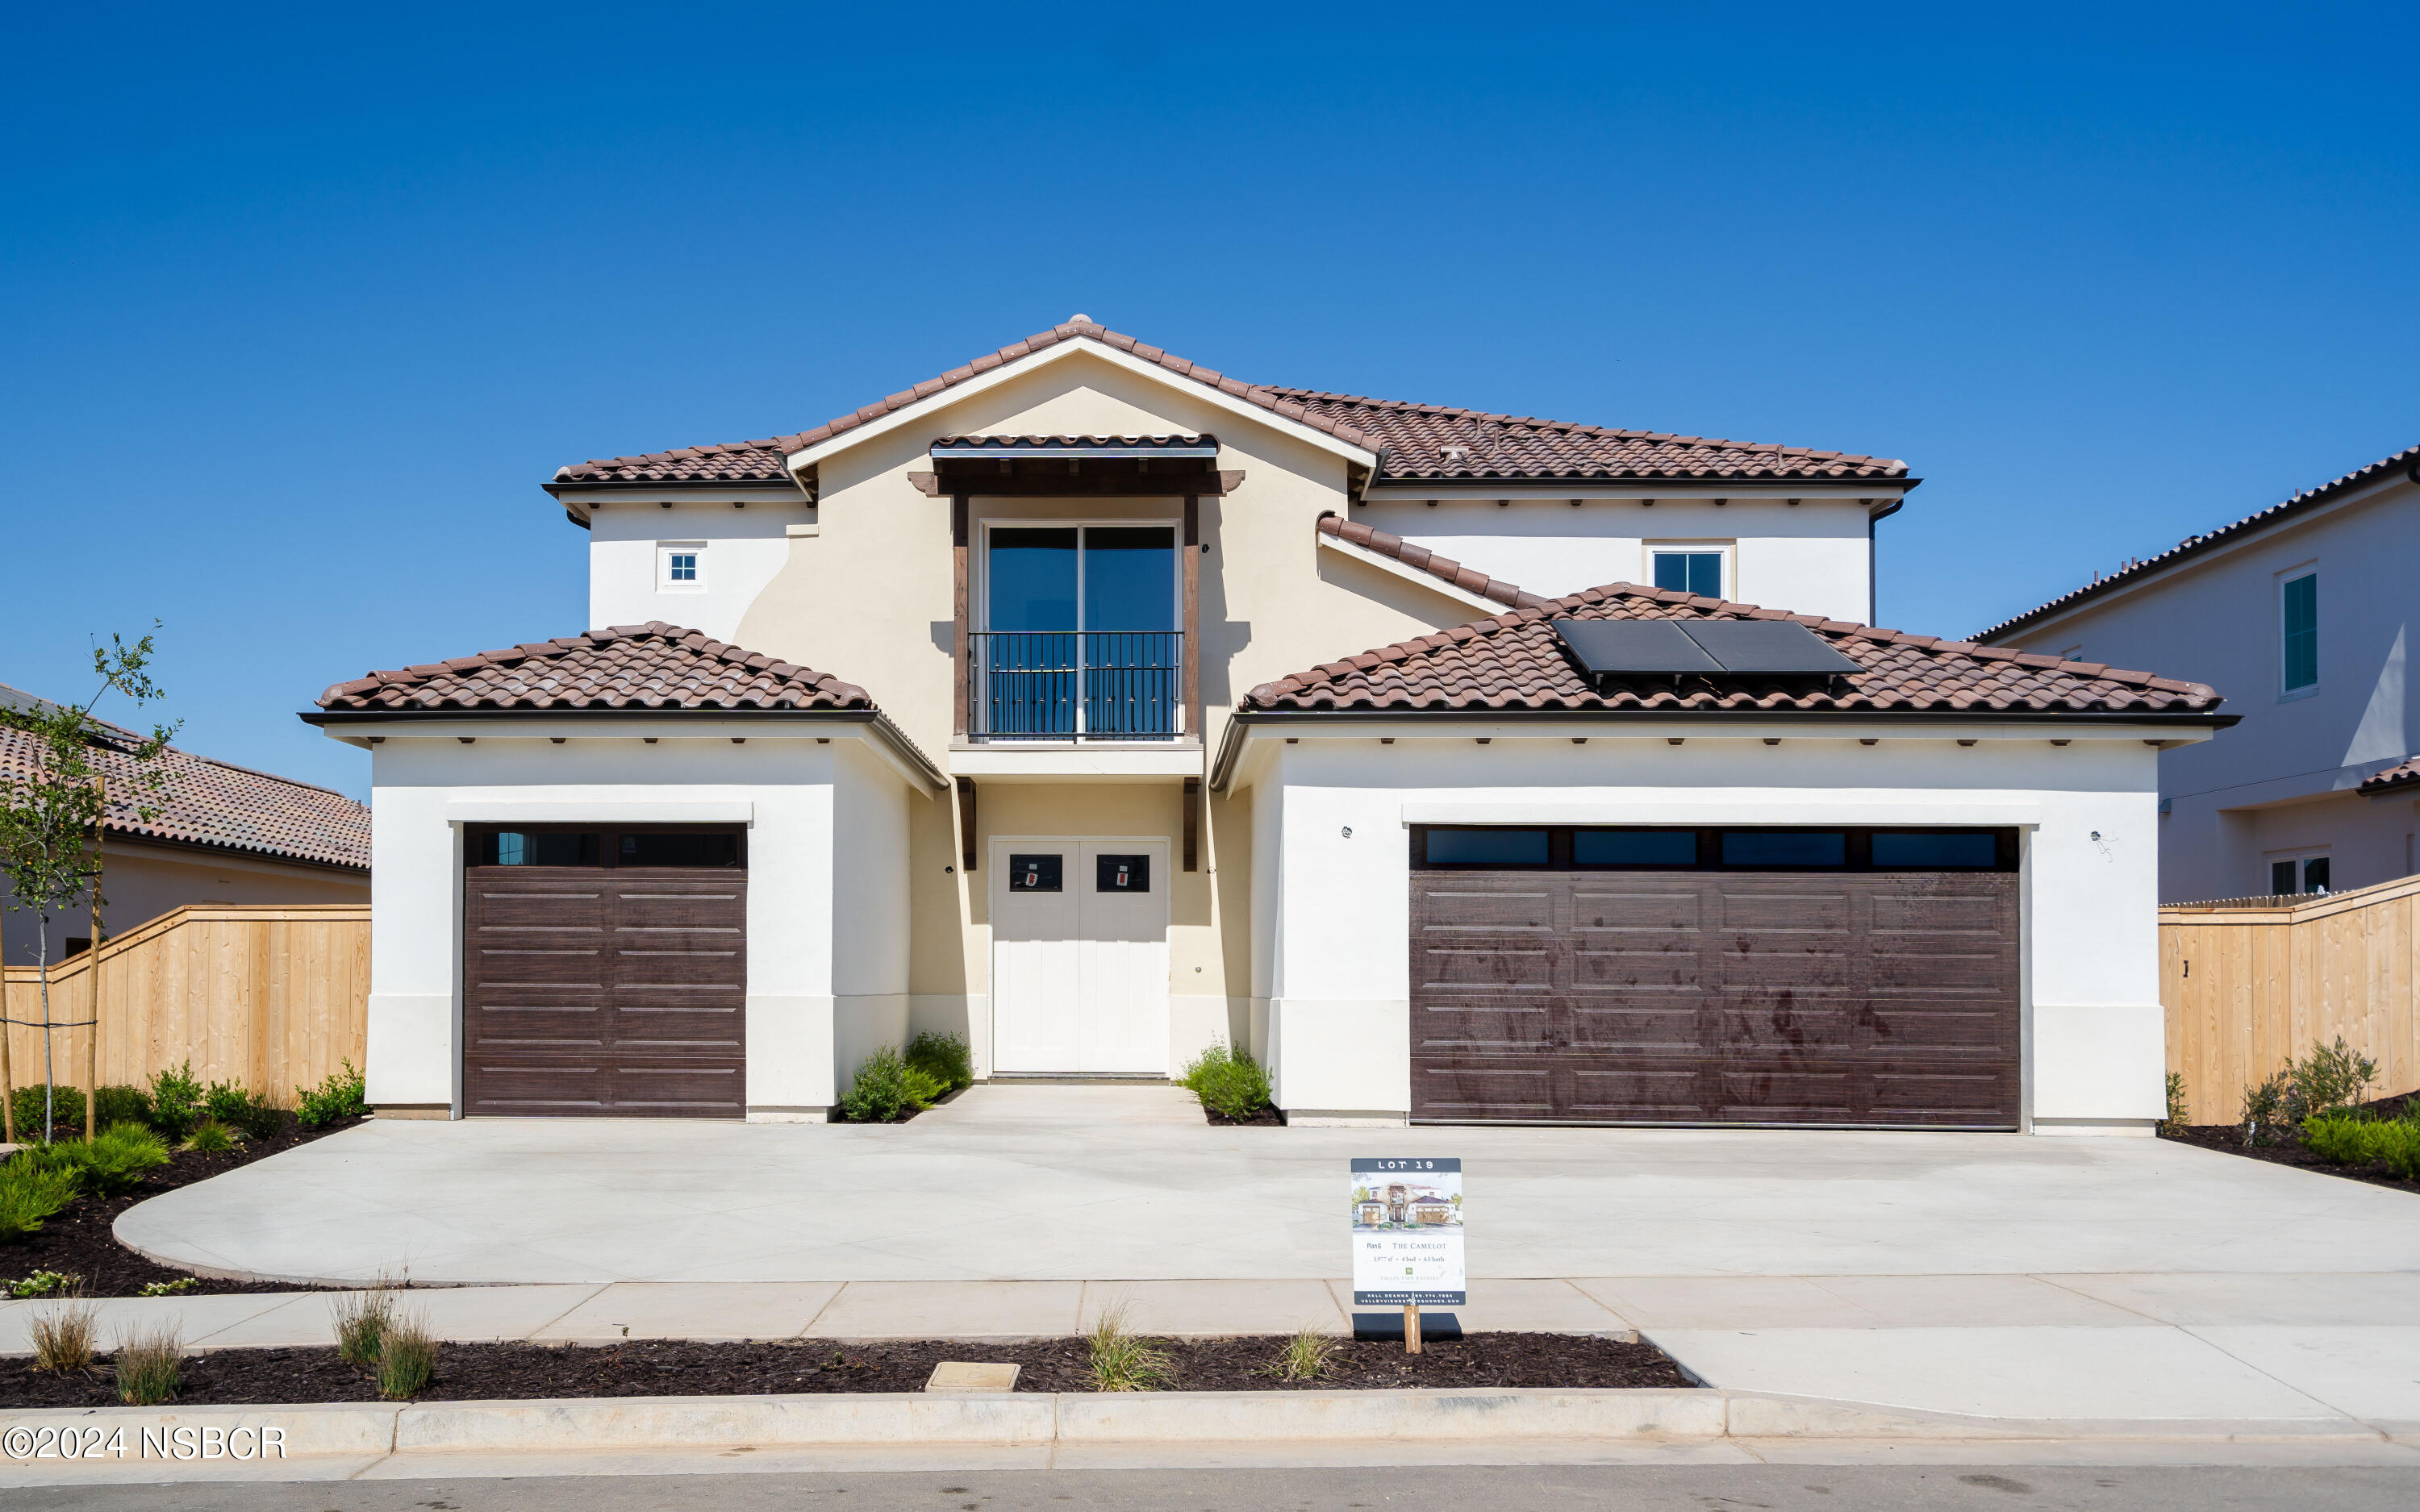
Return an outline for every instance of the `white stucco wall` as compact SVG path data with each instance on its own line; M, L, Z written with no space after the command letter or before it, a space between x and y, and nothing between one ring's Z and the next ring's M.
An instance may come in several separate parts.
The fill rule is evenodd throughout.
M815 514L800 494L785 500L750 496L745 508L734 508L730 497L614 498L591 503L588 628L662 620L736 644L741 617L789 559L792 528L808 524ZM658 553L665 544L699 542L700 584L666 587L659 581Z
M1587 498L1575 508L1563 499L1516 498L1500 506L1489 500L1376 498L1352 510L1350 517L1434 550L1531 593L1553 597L1616 581L1652 584L1653 549L1725 549L1730 555L1725 597L1861 624L1869 618L1869 508L1856 498L1807 495L1793 507L1783 497L1742 495L1719 506L1707 498L1661 498L1650 508L1635 498Z
M882 1035L896 1043L906 1017L906 804L915 801L905 779L850 726L830 726L830 744L817 744L812 728L682 722L647 745L642 732L570 733L557 746L528 724L461 725L391 735L373 748L373 956L368 1014L368 1099L375 1106L459 1109L461 825L471 822L747 823L748 830L747 1101L752 1116L820 1118L835 1100L835 1084ZM459 744L457 733L477 728L474 745Z
M2420 750L2420 707L2409 695L2420 573L2420 489L2399 476L2300 517L2002 637L1995 643L2211 684L2242 721L2209 742L2169 751L2162 762L2164 902L2265 893L2271 860L2324 851L2337 891L2410 874L2416 811L2409 795L2377 801L2354 793L2361 779ZM2306 565L2319 572L2318 687L2290 693L2280 688L2278 579Z
M1242 771L1271 832L1255 846L1276 876L1255 875L1256 995L1264 970L1270 1044L1280 1106L1332 1117L1401 1119L1409 1107L1409 823L1931 824L2020 825L2025 837L2021 884L2026 1105L2034 1128L2143 1128L2163 1114L2163 1018L2157 994L2155 753L2138 733L2053 747L2046 738L1979 726L1860 747L1853 733L1793 732L1773 748L1754 730L1725 739L1692 731L1682 748L1655 735L1614 739L1596 730L1467 726L1424 739L1404 725L1394 746L1292 730L1299 746L1258 737Z

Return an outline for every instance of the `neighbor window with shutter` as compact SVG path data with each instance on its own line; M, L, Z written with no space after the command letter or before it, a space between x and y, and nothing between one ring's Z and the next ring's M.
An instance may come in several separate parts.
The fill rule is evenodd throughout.
M2318 604L2316 569L2310 569L2285 578L2279 586L2281 691L2288 693L2315 688L2319 680L2317 635Z

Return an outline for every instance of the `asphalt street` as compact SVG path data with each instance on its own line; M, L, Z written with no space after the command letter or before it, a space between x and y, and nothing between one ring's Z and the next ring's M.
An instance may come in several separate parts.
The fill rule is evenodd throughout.
M58 1487L10 1490L10 1512L1064 1512L1071 1507L1120 1512L1562 1512L1575 1508L1617 1508L1626 1512L2370 1512L2420 1505L2420 1468L2142 1468L1761 1465L1682 1467L1397 1467L1391 1468L601 1476L329 1483Z

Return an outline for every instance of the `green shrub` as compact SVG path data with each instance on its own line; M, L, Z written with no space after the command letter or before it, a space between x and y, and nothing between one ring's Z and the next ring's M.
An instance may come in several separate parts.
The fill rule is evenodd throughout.
M223 1154L234 1150L240 1145L240 1136L225 1124L212 1117L199 1123L185 1142L185 1149L203 1154Z
M905 1088L909 1103L916 1111L923 1111L949 1094L952 1089L945 1080L922 1068L909 1066L905 1072Z
M2420 1180L2420 1122L2408 1118L2374 1124L2370 1137L2373 1158L2381 1161L2392 1173L2405 1180Z
M0 1165L0 1241L14 1240L39 1230L44 1220L64 1209L77 1196L80 1185L77 1172L32 1158L35 1152L25 1149Z
M2173 1133L2188 1125L2190 1111L2190 1103L2183 1076L2180 1072L2169 1072L2165 1079L2165 1093L2166 1114L2161 1127L2163 1133Z
M65 1273L46 1269L36 1271L24 1277L0 1287L9 1297L23 1299L78 1290L82 1284L82 1276L72 1273Z
M366 1112L365 1076L351 1066L349 1058L341 1062L342 1072L330 1073L317 1088L297 1088L297 1118L305 1127L319 1127L338 1119L359 1116Z
M278 1134L284 1115L263 1098L233 1083L212 1083L204 1095L203 1107L206 1119L216 1121L253 1139L269 1138Z
M124 1404L138 1406L159 1405L174 1398L178 1383L182 1342L177 1326L172 1323L140 1335L121 1338L112 1363L117 1396Z
M847 1122L895 1122L918 1106L913 1098L908 1068L896 1047L878 1046L860 1066L850 1090L842 1098L841 1110Z
M2377 1062L2351 1050L2340 1035L2331 1046L2314 1043L2311 1053L2301 1061L2288 1061L2286 1072L2289 1084L2286 1113L2296 1123L2329 1111L2359 1104L2369 1083L2377 1077Z
M1085 1335L1094 1389L1104 1392L1156 1391L1174 1385L1176 1378L1175 1363L1171 1354L1153 1340L1134 1334L1128 1324L1128 1304L1123 1299L1103 1308Z
M409 1400L426 1390L433 1378L438 1350L436 1342L424 1318L415 1315L399 1317L390 1321L382 1334L375 1372L380 1395L391 1400Z
M2384 1126L2367 1119L2338 1115L2322 1115L2306 1119L2301 1131L2305 1147L2320 1159L2334 1165L2366 1165L2375 1158L2375 1132Z
M168 1164L172 1155L167 1146L155 1132L137 1123L117 1123L101 1132L93 1140L63 1142L54 1147L72 1162L85 1194L109 1198L132 1191L149 1171Z
M44 1137L45 1084L36 1083L15 1088L10 1097L20 1142L33 1143ZM85 1094L78 1087L54 1084L48 1088L51 1097L51 1128L54 1137L80 1136L85 1125Z
M150 1099L142 1088L120 1085L101 1087L97 1093L96 1127L105 1127L121 1122L150 1123L152 1113Z
M202 1086L193 1075L189 1058L175 1071L162 1071L152 1074L148 1095L151 1106L150 1125L165 1138L178 1141L185 1137L202 1116L206 1093Z
M200 1278L189 1275L169 1281L155 1281L144 1284L139 1289L137 1295L143 1297L156 1297L180 1294L194 1290L200 1284Z
M1186 1067L1179 1082L1192 1091L1203 1105L1232 1119L1246 1119L1271 1105L1271 1090L1267 1074L1248 1053L1215 1042Z
M401 1278L383 1273L365 1291L338 1294L332 1303L332 1319L340 1357L358 1367L376 1370L386 1331L396 1321Z
M942 1085L944 1092L961 1089L971 1085L974 1079L971 1053L967 1041L958 1035L926 1031L914 1036L906 1050L906 1061L911 1069L924 1072Z
M2284 1121L2284 1109L2288 1088L2288 1077L2282 1072L2243 1091L2242 1121L2246 1147L2258 1144L2265 1130L2273 1143L2278 1125Z

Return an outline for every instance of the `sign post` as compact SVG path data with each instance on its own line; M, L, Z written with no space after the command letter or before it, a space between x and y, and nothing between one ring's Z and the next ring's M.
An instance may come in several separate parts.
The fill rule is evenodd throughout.
M1420 1306L1466 1304L1461 1161L1428 1157L1382 1158L1351 1159L1354 1303L1357 1306L1402 1306L1406 1353L1421 1353Z

